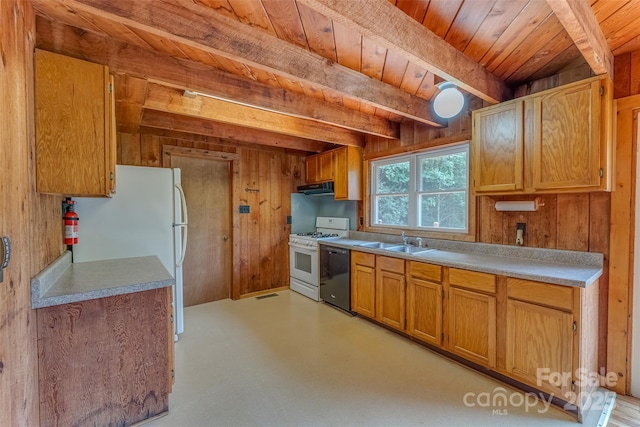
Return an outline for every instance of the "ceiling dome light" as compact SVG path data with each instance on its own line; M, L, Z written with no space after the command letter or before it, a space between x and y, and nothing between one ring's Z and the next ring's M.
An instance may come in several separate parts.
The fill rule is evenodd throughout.
M449 82L446 82L439 85L440 91L436 96L433 103L435 114L444 119L449 119L459 114L462 110L464 106L464 98L462 94L454 84Z

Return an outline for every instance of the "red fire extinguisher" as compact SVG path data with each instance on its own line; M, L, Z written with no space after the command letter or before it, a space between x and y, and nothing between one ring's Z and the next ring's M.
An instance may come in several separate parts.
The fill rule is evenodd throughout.
M64 226L64 244L69 245L78 244L78 224L79 218L77 214L74 210L74 201L69 198L65 202L67 206L66 208L66 212L63 218Z

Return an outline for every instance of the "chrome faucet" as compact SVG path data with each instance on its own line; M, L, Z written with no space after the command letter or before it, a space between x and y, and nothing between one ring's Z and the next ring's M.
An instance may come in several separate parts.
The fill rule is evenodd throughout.
M416 245L418 248L422 248L423 241L421 237L417 237L416 240Z
M402 236L402 240L404 245L408 245L408 239L404 231L402 231L401 236Z

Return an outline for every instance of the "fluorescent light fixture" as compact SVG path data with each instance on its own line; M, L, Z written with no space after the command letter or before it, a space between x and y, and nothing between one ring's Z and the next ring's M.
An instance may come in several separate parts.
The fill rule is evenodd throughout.
M462 110L464 106L464 97L462 94L454 84L449 82L446 82L439 85L440 92L435 96L433 103L435 114L442 118L447 119L451 118L459 114Z
M495 206L496 211L537 211L539 207L544 206L544 204L541 204L537 199L532 201L496 201Z

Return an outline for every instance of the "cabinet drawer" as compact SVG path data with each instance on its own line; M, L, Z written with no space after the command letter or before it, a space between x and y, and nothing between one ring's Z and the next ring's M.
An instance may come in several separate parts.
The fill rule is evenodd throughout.
M442 270L441 266L425 263L413 261L408 261L408 268L410 276L421 279L439 283L441 282Z
M569 286L563 286L512 278L507 278L507 294L508 298L520 300L557 308L569 311L573 310L573 296L574 288Z
M375 269L375 261L376 255L367 253L352 251L351 256L352 263L367 266Z
M496 284L495 275L484 273L452 268L449 271L449 280L451 285L458 286L470 289L491 293L496 293Z
M388 271L397 273L404 274L405 270L405 260L396 258L381 256L377 256L377 263L380 270Z

